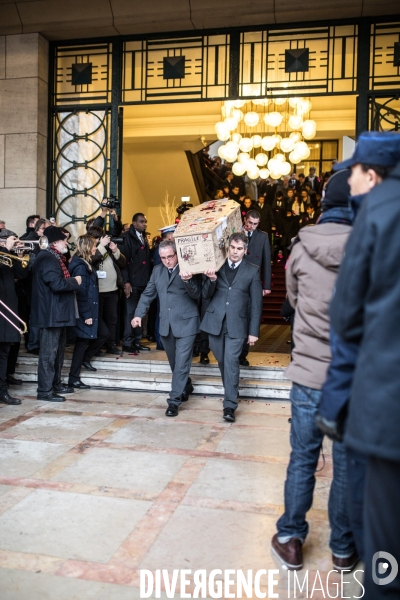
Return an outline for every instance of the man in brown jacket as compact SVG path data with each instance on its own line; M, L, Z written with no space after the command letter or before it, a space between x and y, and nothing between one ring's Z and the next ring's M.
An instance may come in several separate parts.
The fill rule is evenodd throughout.
M285 486L285 511L276 524L278 532L272 539L272 550L289 569L302 569L302 547L309 530L306 515L312 504L316 469L324 435L314 422L331 357L329 338L329 306L347 238L351 230L352 210L349 206L348 170L344 170L333 175L327 185L322 214L318 224L302 229L290 257L286 274L286 284L290 303L295 310L294 331L294 347L291 363L286 372L287 377L294 382L291 392L292 414L290 441L292 448ZM359 561L348 517L345 449L343 444L335 442L333 446L333 479L331 487L328 510L331 529L330 546L332 551L334 568L338 570L351 569Z

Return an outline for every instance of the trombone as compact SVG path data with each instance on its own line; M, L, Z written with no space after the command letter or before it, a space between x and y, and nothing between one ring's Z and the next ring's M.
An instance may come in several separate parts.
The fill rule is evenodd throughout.
M0 315L5 319L16 329L22 334L25 334L27 331L27 324L16 314L2 301L0 299L0 305L6 309L15 319L21 323L22 323L23 327L22 329L15 323L10 319L0 310Z

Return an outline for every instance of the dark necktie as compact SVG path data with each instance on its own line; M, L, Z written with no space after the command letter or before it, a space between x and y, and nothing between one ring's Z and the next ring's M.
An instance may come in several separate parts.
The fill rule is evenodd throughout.
M169 279L171 278L173 271L173 269L168 269Z
M234 271L236 267L235 266L233 263L230 265L230 269L233 271Z

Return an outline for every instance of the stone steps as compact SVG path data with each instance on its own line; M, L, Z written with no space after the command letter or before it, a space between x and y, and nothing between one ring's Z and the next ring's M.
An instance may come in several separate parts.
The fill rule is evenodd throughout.
M168 363L164 361L136 360L120 358L119 360L106 357L91 361L97 369L97 373L82 369L81 378L84 383L97 388L120 389L136 391L154 391L162 393L169 392L171 387L171 374ZM242 368L239 388L240 396L247 398L270 399L289 399L291 383L284 378L284 369L280 367L255 367ZM223 396L223 388L217 364L203 365L194 362L191 371L191 377L194 388L194 393L198 394ZM30 382L37 381L37 358L26 355L21 355L18 360L17 377ZM70 358L66 358L63 373L64 381L67 381L70 362Z

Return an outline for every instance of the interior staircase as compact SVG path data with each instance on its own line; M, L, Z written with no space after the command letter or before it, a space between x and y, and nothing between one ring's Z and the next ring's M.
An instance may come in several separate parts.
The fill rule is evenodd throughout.
M171 388L171 372L167 360L163 360L126 355L119 358L109 355L93 359L91 362L98 372L92 372L82 369L81 374L81 380L92 387L114 390L151 391L163 393L169 392ZM270 399L289 399L291 384L284 376L285 366L259 366L241 367L239 390L241 397L261 400ZM191 376L195 394L223 396L223 388L219 370L217 364L202 365L198 362L192 363ZM38 358L30 354L21 353L18 358L18 364L16 376L22 380L32 382L37 381L37 366ZM66 353L63 371L63 378L66 383L72 354ZM157 352L159 356L165 357L165 353Z
M272 268L272 290L270 295L264 296L263 301L262 324L277 324L281 325L285 323L280 313L281 308L286 298L285 271L285 263L283 259L278 262L275 258Z

